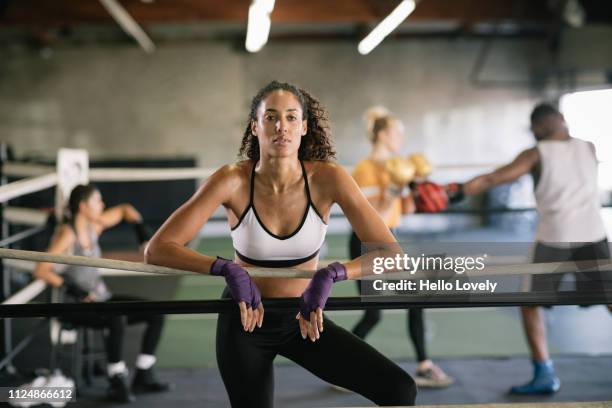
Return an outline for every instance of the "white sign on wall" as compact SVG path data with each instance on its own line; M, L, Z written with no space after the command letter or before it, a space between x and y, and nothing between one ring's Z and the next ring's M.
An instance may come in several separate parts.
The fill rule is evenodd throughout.
M57 165L58 182L56 190L56 203L55 208L56 218L60 221L63 217L65 208L71 192L78 184L89 184L89 159L87 150L81 149L72 149L62 148L58 150Z

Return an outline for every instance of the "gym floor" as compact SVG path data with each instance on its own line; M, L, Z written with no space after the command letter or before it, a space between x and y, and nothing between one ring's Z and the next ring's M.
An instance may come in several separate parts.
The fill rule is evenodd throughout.
M555 359L558 372L564 384L561 390L553 396L519 397L507 395L509 385L524 378L530 367L525 358L455 358L438 360L449 374L457 379L457 383L446 389L420 391L417 397L417 405L428 405L470 403L510 403L580 401L604 401L612 398L612 380L609 374L612 363L612 357L563 356ZM164 379L176 383L176 388L173 392L140 396L130 407L164 408L171 406L227 407L229 402L217 369L201 368L168 368L158 370ZM275 367L275 406L283 407L373 406L371 402L356 394L336 390L298 366L279 362ZM78 407L120 407L104 401L104 380L99 380L95 387L84 390L81 399L77 401ZM414 371L416 365L411 361L400 360L400 365L409 372Z

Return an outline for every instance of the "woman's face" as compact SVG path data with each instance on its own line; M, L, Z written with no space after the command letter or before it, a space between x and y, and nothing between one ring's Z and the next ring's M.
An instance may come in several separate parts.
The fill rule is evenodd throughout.
M404 127L400 120L393 120L386 129L380 131L378 138L379 142L383 143L386 147L391 153L395 153L399 152L402 146L404 138Z
M260 156L277 157L288 157L293 155L297 155L302 137L307 133L307 122L304 118L301 105L298 99L293 93L282 90L278 90L271 93L263 99L258 108L256 120L251 123L251 131L258 139L260 150Z
M100 192L96 190L91 194L89 198L81 202L80 205L79 212L86 217L89 221L94 221L98 219L102 213L105 207L105 205L102 199Z

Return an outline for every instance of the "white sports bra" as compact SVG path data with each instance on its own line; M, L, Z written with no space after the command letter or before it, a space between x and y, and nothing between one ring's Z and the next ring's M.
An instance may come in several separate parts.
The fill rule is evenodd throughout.
M269 231L263 223L258 215L253 202L255 181L255 162L251 175L249 204L240 217L237 224L231 229L231 235L235 251L238 258L247 263L255 266L270 267L292 267L303 263L317 256L325 238L327 226L312 202L306 172L303 164L300 160L308 204L299 226L293 233L285 236L278 236Z

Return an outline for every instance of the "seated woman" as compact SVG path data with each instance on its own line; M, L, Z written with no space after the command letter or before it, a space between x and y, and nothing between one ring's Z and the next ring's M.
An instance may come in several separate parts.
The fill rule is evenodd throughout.
M368 202L350 175L340 166L331 161L335 154L330 138L325 111L314 97L293 85L274 81L259 91L253 100L240 152L246 160L220 168L204 182L197 193L171 216L150 241L145 254L147 262L224 277L228 287L223 296L234 300L239 306L232 312L220 313L217 328L217 361L232 407L272 407L274 399L273 361L277 355L285 356L324 380L358 393L380 405L414 405L417 387L409 374L361 339L334 323L322 313L334 282L362 277L362 260L358 259L343 264L336 262L319 269L312 279L250 278L245 266L259 266L316 270L318 266L319 250L324 241L332 204L338 203L361 241L397 245L395 239L376 211ZM221 204L227 210L236 257L232 261L195 252L185 246ZM264 313L265 298L301 297L300 311L268 311Z
M106 341L108 360L107 370L110 383L109 398L121 402L130 402L135 399L128 385L126 364L121 357L126 325L145 322L146 328L142 343L141 352L136 361L136 373L132 385L133 392L156 392L165 391L171 388L169 384L160 382L155 378L152 367L156 360L155 353L163 328L164 316L143 313L125 316L106 316L95 314L86 313L61 319L79 326L108 328L108 335ZM100 192L93 185L79 185L71 192L68 204L69 218L59 226L48 249L50 253L100 257L101 253L98 238L103 231L123 221L134 224L140 239L144 239L142 220L141 216L135 208L128 204L119 205L105 210ZM55 271L52 263L38 263L33 276L45 281L52 286L65 288L65 297L67 301L88 302L142 300L135 297L113 296L105 284L97 268L68 265L60 275Z

